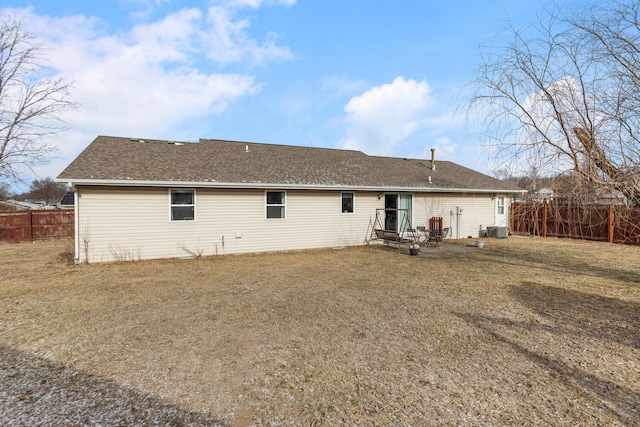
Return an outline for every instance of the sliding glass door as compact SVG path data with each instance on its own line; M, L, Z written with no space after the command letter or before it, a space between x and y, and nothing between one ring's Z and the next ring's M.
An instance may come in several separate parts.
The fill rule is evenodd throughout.
M407 232L410 227L411 229L412 209L412 194L400 194L398 202L398 225L399 229L397 231L401 234Z
M385 229L402 233L406 232L411 226L412 210L412 204L413 194L385 194Z

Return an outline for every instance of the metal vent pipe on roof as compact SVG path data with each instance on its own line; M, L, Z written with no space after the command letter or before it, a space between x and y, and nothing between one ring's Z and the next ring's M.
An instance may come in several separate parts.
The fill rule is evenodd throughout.
M431 170L434 171L435 171L435 148L431 148Z

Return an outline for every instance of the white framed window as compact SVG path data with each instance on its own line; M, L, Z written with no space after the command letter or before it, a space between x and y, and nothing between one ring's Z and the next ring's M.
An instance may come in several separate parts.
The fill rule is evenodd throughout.
M500 215L504 215L505 213L505 198L503 197L497 197L497 214Z
M195 190L173 189L170 192L170 209L171 221L195 221Z
M341 195L341 212L345 214L349 214L354 212L354 193L352 192L342 192Z
M286 191L265 191L265 205L266 219L286 219Z

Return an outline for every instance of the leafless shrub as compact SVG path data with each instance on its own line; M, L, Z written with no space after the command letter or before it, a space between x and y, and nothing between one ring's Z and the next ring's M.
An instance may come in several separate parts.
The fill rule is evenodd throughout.
M83 261L86 265L87 264L89 263L90 241L90 232L88 224L85 224L85 227L83 228L82 235L81 240L82 238L82 246L81 248L83 256Z
M113 258L117 262L130 262L142 259L141 258L141 252L139 247L135 252L131 249L122 248L118 245L113 246L112 244L109 244L108 249Z
M75 247L73 239L67 239L65 243L62 251L58 254L57 261L58 263L69 266L74 265L74 261Z
M184 251L191 256L195 258L197 258L201 257L204 251L204 248L200 246L200 244L199 243L194 246L196 247L192 249L188 247L184 244L178 244L178 248Z

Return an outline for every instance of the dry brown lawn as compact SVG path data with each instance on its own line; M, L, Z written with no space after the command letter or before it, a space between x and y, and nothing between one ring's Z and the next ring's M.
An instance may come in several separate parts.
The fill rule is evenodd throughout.
M63 262L70 242L58 241L0 245L0 418L11 424L145 424L306 425L519 425L640 426L640 248L602 243L547 239L489 239L484 249L471 248L471 241L448 242L440 249L424 249L417 258L377 246L282 253L71 266Z

